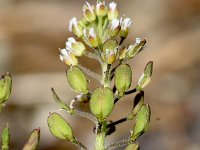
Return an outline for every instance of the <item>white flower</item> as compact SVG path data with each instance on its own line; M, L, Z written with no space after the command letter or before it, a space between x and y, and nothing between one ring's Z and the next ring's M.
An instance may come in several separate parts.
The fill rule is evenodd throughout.
M94 6L87 2L85 2L86 4L86 9L90 9L88 10L92 13L94 13Z
M120 22L119 20L115 18L115 19L112 20L111 25L111 29L116 29L118 26L119 28Z
M120 21L121 25L121 29L123 30L127 30L129 27L130 29L130 27L132 23L131 19L129 18L125 18L124 21L121 17Z
M101 2L102 1L98 1L96 7L96 9L100 9L101 5L104 5L105 7L105 1Z
M113 2L109 4L109 7L112 12L116 10L117 4L114 2Z
M98 1L96 7L96 12L97 16L101 16L102 17L106 15L107 13L107 7L105 5L105 1L101 2L102 1Z
M111 20L118 17L119 11L118 13L117 4L114 2L113 2L109 4L108 15L108 19Z
M72 32L73 26L75 27L79 26L78 25L76 17L74 17L70 20L69 25L69 31Z
M87 2L86 3L83 7L83 15L86 20L86 21L91 22L95 20L96 19L96 15L94 11L94 6Z
M61 61L65 61L65 60L70 58L69 53L70 52L65 49L61 49L60 51L61 55L60 53L60 59Z
M72 44L75 44L77 41L72 37L68 38L68 41L66 43L66 49L71 49L72 48Z
M94 28L90 28L89 30L89 34L92 38L96 38L96 34Z
M141 40L140 38L136 38L136 44L138 44L142 41Z

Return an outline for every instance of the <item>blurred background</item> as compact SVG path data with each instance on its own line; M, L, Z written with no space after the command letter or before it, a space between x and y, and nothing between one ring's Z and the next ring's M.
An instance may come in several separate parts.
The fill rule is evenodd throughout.
M7 104L6 108L0 115L0 133L7 122L10 124L11 136L11 150L21 150L32 129L41 127L41 135L40 150L76 150L77 148L64 141L57 140L49 133L46 121L49 112L59 112L69 121L72 126L76 136L86 145L91 148L94 140L94 136L92 130L93 124L87 120L77 117L71 116L59 110L58 106L54 102L50 91L50 87L54 87L60 97L69 102L75 95L70 89L66 81L65 72L67 67L59 59L59 53L58 48L63 48L68 37L73 35L68 30L68 23L71 18L75 16L80 19L82 15L82 10L83 0L0 0L0 75L9 72L13 75L13 89L11 98ZM129 63L132 67L134 72L134 82L132 87L134 87L146 64L150 60L154 60L154 70L151 84L145 90L145 101L151 105L152 111L151 125L148 133L144 134L139 140L140 141L142 150L200 150L200 86L199 82L200 76L200 52L199 48L200 36L200 0L150 0L116 0L121 14L131 18L133 21L131 32L125 44L134 43L136 37L147 38L147 45L145 50ZM117 104L111 116L112 120L117 120L125 116L131 111L134 96L127 96ZM117 132L108 137L108 143L125 138L129 136L129 129L133 126L131 121L117 126ZM88 67L96 72L100 72L99 64L95 61L84 58L81 61L82 65ZM92 90L99 85L91 78L91 88ZM88 109L88 105L82 104L77 106L84 110ZM96 4L95 0L88 1Z

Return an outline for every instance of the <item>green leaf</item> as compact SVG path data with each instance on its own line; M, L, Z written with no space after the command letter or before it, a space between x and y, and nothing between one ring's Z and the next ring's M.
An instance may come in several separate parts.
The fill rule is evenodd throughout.
M71 126L68 123L62 116L56 113L51 113L47 120L47 121L49 129L52 134L53 135L58 138L64 140L69 140L71 142L75 141L74 140L74 138Z
M4 129L2 133L2 150L8 150L9 148L10 136L8 123L7 125Z
M9 98L11 93L12 83L12 78L10 74L8 72L7 74L3 75L0 80L0 105L4 105L2 104L7 101Z
M136 116L136 122L133 134L132 133L131 139L134 141L142 134L147 131L147 128L148 130L150 120L151 112L150 106L148 104L144 104L139 111Z
M89 92L88 89L88 82L84 73L79 67L75 66L71 67L67 72L67 78L68 82L73 90L75 91L83 94L87 94Z
M90 107L91 111L98 119L102 121L109 116L113 109L114 105L114 95L111 89L109 88L97 88L92 94L90 101Z
M66 103L60 99L53 88L52 89L51 88L52 92L55 102L60 106L60 108L65 110L70 113L72 113L72 111Z
M120 96L124 96L122 95L130 88L132 80L132 74L131 67L127 64L124 64L120 65L120 66L116 68L115 73L115 85L118 91Z
M39 144L40 134L40 129L36 129L34 130L33 130L28 140L23 148L23 150L36 150Z

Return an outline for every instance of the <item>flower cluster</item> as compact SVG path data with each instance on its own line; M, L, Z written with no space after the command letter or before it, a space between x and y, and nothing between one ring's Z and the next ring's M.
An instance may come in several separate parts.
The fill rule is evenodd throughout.
M76 17L74 17L70 20L69 27L69 31L73 33L80 41L76 41L74 38L70 37L66 43L66 48L60 50L61 53L60 56L61 61L63 61L68 65L74 66L78 64L78 60L77 58L87 53L86 46L92 48L94 53L99 57L103 63L111 64L115 62L118 58L121 61L125 61L129 60L134 56L141 51L146 42L145 39L141 40L137 38L135 43L127 47L122 48L122 43L128 35L132 22L130 18L123 17L119 17L119 13L116 2L111 2L107 7L104 1L98 1L96 6L89 4L91 3L86 2L82 9L83 13L83 17L78 21Z
M88 119L95 124L95 131L96 137L94 147L95 150L106 150L119 147L123 145L128 145L127 150L139 150L139 144L135 143L140 136L147 131L150 122L151 110L149 105L144 102L144 89L150 84L153 67L153 62L149 61L146 66L137 83L133 89L131 89L133 73L131 66L127 62L137 55L143 48L146 43L145 39L136 38L135 42L127 46L123 46L123 42L128 36L132 22L130 18L124 17L119 17L119 13L116 2L111 2L107 7L104 1L97 1L96 7L87 2L83 5L83 17L78 21L75 17L70 20L69 27L69 31L75 35L77 39L72 37L68 38L65 49L60 49L60 59L68 65L71 66L67 69L66 74L67 80L72 90L78 94L75 98L71 100L69 104L60 99L54 90L52 88L53 97L56 102L63 110L67 111L70 115L74 114ZM68 122L63 117L57 113L51 113L47 120L50 131L56 137L63 140L67 140L85 150L88 150L81 142L76 139L72 128ZM113 122L107 119L113 111L115 104L125 96L133 93L137 93L133 101L133 107L131 112L126 117ZM134 124L130 133L131 135L127 138L106 146L105 141L106 137L114 132L117 124L134 120ZM84 67L79 64L78 58L84 55L100 62L102 74L96 73ZM91 112L83 112L76 109L74 103L83 103L81 102L88 103ZM87 77L88 75L99 82L100 86L94 90L90 89L90 84Z

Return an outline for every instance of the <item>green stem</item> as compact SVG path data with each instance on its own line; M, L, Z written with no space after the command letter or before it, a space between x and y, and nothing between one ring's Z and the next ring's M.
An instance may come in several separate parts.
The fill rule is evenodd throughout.
M76 140L72 143L74 144L78 147L83 150L87 150L87 149L79 140L75 139Z
M104 132L100 133L99 132L96 136L95 146L95 150L105 150L105 139L106 133Z

